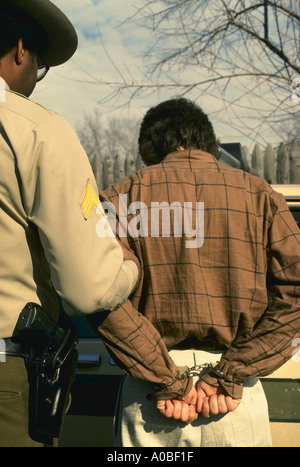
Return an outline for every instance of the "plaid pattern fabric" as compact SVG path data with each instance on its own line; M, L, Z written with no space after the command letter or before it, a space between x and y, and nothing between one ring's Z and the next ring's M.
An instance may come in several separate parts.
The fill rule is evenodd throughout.
M167 348L192 348L202 350L226 350L218 369L232 379L241 382L247 377L269 374L292 356L292 340L299 336L300 322L300 232L282 195L274 191L264 180L239 170L220 165L213 156L195 150L172 153L160 164L145 168L127 177L101 193L101 198L114 204L120 223L128 234L120 240L133 250L142 264L142 280L129 301L108 316L99 327L99 332L118 363L130 375L157 383L168 382L178 373L168 355ZM151 208L153 202L173 204L193 210L194 237L177 236L179 225L175 218L176 214L171 208L170 236L160 224L158 236L157 218ZM196 202L204 204L204 238L200 239L198 248L187 246L194 241L197 224ZM177 382L165 390L166 397L186 390L186 382ZM231 383L222 383L227 392L238 398L240 386ZM267 278L274 293L273 304L268 306ZM120 203L120 195L126 195L127 204L125 212ZM214 375L208 373L205 379L212 384L217 381ZM139 202L140 211L135 210L134 202ZM128 213L126 228L123 215ZM136 222L142 219L143 228Z

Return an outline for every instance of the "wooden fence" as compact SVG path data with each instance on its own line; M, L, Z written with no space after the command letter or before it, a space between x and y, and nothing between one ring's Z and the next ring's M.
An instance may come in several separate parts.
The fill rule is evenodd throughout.
M300 146L298 141L294 140L292 143L288 144L281 143L276 149L270 143L263 148L256 144L251 153L246 146L242 146L238 143L220 144L220 161L222 164L232 166L255 174L266 179L271 184L300 184ZM95 175L99 190L105 189L105 188L144 166L139 155L135 157L130 153L124 158L117 154L113 159L109 156L101 157L95 154L89 158Z

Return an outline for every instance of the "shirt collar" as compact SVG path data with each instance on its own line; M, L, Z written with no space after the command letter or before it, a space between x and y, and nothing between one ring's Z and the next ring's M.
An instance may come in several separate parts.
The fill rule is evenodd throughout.
M11 93L21 97L28 100L30 98L28 98L24 95L17 92L11 90L7 82L0 76L0 102L5 102L6 100L6 91L8 91Z
M169 163L177 161L186 162L197 162L210 163L216 165L217 163L217 159L211 154L200 150L190 149L186 149L188 150L179 151L168 154L163 160L163 163Z
M0 86L3 90L3 88L7 90L10 90L10 88L6 81L5 82L4 78L1 77L1 74L0 76Z
M8 85L2 77L0 75L0 102L5 102L6 100L6 91L9 90L9 86Z

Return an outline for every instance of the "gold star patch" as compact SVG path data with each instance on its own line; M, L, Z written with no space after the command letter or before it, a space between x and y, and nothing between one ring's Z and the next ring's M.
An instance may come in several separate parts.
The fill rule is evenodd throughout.
M99 212L103 215L105 215L104 211L100 202L99 198L95 193L92 188L90 184L90 180L88 180L86 190L83 201L81 203L81 209L85 220L87 220L92 210L92 209L94 205L97 209L98 207L97 212L98 214Z

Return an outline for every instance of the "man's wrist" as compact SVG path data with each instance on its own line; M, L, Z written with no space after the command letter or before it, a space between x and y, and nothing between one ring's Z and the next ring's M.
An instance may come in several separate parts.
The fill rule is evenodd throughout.
M227 383L237 384L238 385L242 385L242 382L240 382L229 377L215 367L212 367L211 365L210 372L212 373L219 379L217 380L222 380Z
M214 373L210 370L202 377L201 376L201 380L214 387L219 387L224 394L230 396L235 399L240 399L242 398L243 390L243 385L242 383L236 384L232 382L220 378Z
M183 397L190 392L193 386L193 380L190 376L183 379L179 379L175 378L174 380L160 386L155 393L156 400L166 400L179 399Z

